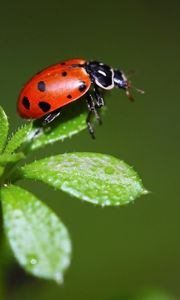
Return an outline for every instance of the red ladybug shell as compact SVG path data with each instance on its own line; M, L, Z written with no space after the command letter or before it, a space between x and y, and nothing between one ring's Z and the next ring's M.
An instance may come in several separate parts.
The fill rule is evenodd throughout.
M39 118L69 103L74 101L84 95L91 85L91 81L88 74L83 67L72 66L78 64L84 64L86 61L82 59L73 59L60 63L56 64L45 69L33 77L23 88L20 94L18 101L18 111L20 115L24 118L34 119Z

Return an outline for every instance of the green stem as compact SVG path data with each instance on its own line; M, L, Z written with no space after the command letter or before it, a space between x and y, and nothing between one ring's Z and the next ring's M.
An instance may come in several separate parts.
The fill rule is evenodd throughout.
M5 300L6 298L6 294L7 284L6 279L7 281L7 276L9 269L10 264L11 266L12 261L12 257L10 249L6 239L4 235L3 235L1 239L0 250L1 259L0 268L0 298L1 300Z
M16 177L20 178L19 177L20 175L18 163L22 161L23 160L13 163L7 165L1 177L0 175L0 186L4 186L2 185L7 184L10 182L13 183L16 181Z

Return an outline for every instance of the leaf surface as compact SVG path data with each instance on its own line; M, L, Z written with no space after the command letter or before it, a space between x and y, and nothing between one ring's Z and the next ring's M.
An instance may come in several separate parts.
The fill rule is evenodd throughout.
M50 157L28 164L21 169L21 177L35 179L44 182L57 189L62 190L76 197L86 201L104 206L107 205L122 205L132 201L141 195L147 193L142 184L141 180L135 171L128 165L122 161L114 157L98 153L69 153Z
M27 191L17 186L12 185L2 188L1 195L4 219L4 226L11 247L15 256L22 267L27 271L38 277L55 280L57 282L63 282L63 274L69 265L70 261L71 248L71 244L68 232L66 228L58 217L44 204L33 195Z

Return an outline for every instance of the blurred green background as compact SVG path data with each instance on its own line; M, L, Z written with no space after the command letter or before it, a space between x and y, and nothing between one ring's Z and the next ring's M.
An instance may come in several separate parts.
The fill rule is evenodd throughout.
M42 299L115 300L124 299L143 287L154 287L175 295L180 299L180 237L179 230L180 224L179 173L180 124L179 119L180 103L179 88L180 20L180 1L165 1L84 1L80 0L74 1L16 1L2 2L0 14L0 44L1 62L0 85L1 89L0 102L8 115L12 131L23 123L16 113L16 99L23 84L38 71L47 66L62 60L77 57L99 60L126 71L135 70L136 74L132 78L133 84L147 91L145 95L135 94L136 102L130 103L122 91L116 90L106 94L107 109L102 127L96 126L96 141L92 140L86 131L70 139L33 154L32 159L46 155L74 151L90 151L111 154L124 160L135 168L142 178L145 186L152 193L139 199L133 204L120 208L99 208L59 192L54 191L44 185L26 182L21 183L54 209L69 229L73 243L73 252L72 263L66 274L64 283L61 287L51 282L35 279L21 271L13 261L8 271L9 273L6 285L7 299Z

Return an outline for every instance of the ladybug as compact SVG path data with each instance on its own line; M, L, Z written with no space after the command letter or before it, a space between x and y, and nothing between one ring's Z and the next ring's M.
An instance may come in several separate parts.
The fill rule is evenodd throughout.
M127 95L131 101L133 99L129 91L130 87L130 83L124 73L118 69L114 69L103 63L96 61L87 61L79 58L77 59L73 59L58 63L47 68L38 73L30 80L26 84L21 91L17 105L18 111L21 117L31 119L36 119L44 117L43 126L53 121L60 113L62 107L84 96L86 100L88 109L87 124L88 129L92 137L94 138L94 132L91 121L94 114L99 123L102 123L98 109L104 106L104 99L99 89L109 90L115 87L125 90L126 95Z

